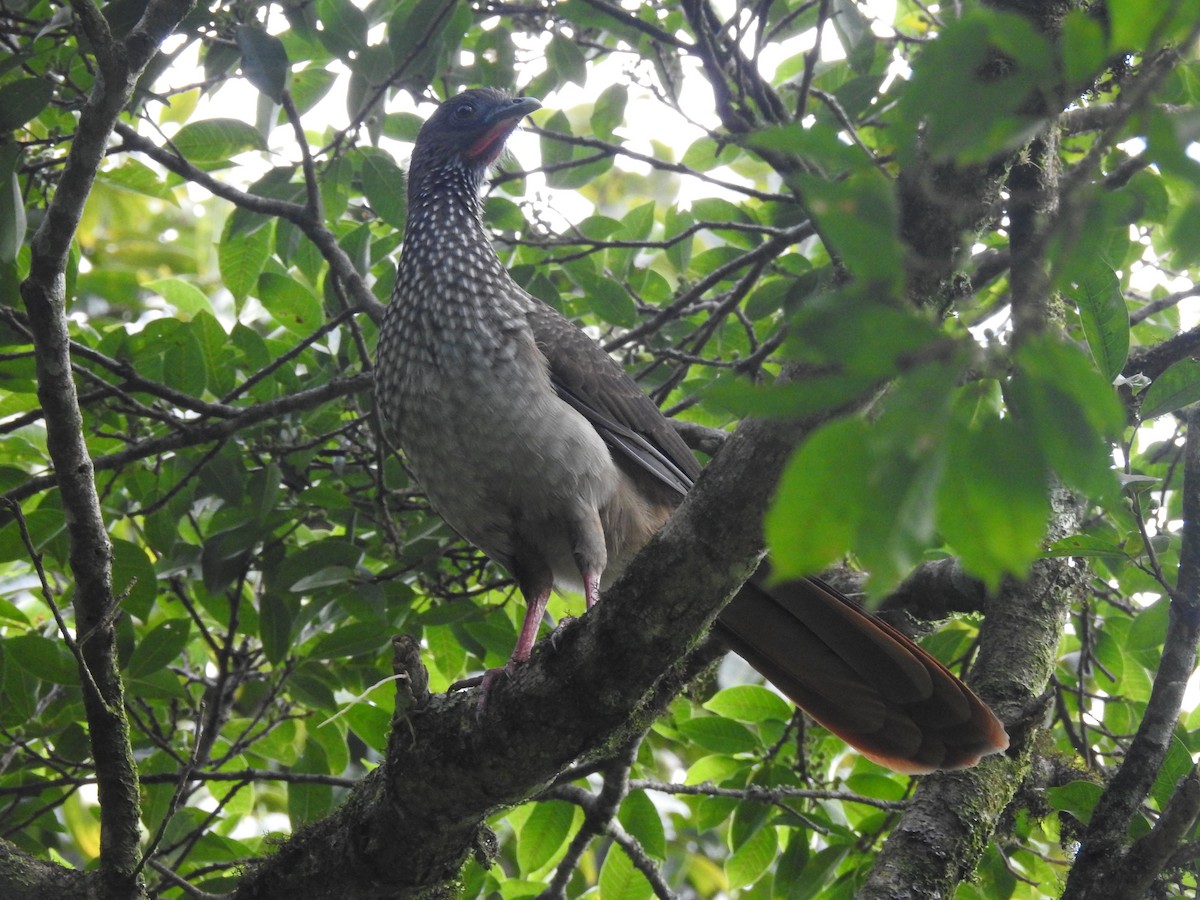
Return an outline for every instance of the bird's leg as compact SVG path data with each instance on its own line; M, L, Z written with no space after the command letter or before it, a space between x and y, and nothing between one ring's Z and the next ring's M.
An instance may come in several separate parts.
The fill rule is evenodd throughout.
M509 665L523 661L529 658L541 621L545 614L551 590L549 586L526 597L527 606L517 643L510 658Z
M586 609L589 610L595 605L599 598L600 592L600 573L596 571L588 570L583 572L584 586L584 594Z

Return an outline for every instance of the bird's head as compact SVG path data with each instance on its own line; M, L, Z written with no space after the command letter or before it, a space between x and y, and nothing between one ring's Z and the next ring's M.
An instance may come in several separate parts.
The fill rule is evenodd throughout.
M418 135L410 167L410 184L419 183L422 177L436 169L453 168L466 172L478 185L488 168L500 154L508 137L526 115L540 108L540 103L532 98L512 97L495 89L469 89L443 103L423 125Z

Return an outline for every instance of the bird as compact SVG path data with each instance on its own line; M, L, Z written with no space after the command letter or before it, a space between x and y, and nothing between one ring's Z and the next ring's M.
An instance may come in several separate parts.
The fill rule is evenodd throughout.
M528 660L553 589L579 590L588 610L668 517L699 476L701 465L668 419L618 363L573 322L517 285L498 257L483 226L481 192L488 172L523 119L542 106L537 100L477 87L454 95L437 107L418 132L409 165L407 217L394 290L381 327L374 366L376 407L432 506L451 527L511 574L527 605L508 669ZM940 662L904 635L815 577L775 584L761 571L743 587L716 620L714 632L810 716L868 758L896 771L914 774L965 767L1009 746L1004 726L988 706ZM484 697L500 671L492 669L482 677Z

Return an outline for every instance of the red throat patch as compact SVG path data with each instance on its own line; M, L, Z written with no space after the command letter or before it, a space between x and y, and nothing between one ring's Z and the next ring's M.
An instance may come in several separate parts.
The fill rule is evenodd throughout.
M473 144L468 148L467 157L472 160L481 160L489 166L499 155L507 138L519 123L519 116L499 121Z

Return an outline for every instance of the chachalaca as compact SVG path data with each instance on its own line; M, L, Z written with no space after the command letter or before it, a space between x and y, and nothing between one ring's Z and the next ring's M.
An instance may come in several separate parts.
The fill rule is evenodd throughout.
M431 503L452 527L512 574L528 604L510 666L528 658L552 588L581 588L588 609L668 516L701 472L693 454L654 403L612 358L570 321L517 285L502 265L482 228L480 190L486 173L523 117L541 106L537 101L486 89L465 91L442 104L420 130L412 156L408 183L408 217L396 285L378 341L376 402ZM746 585L720 615L715 633L819 722L878 763L910 773L967 766L1008 746L1006 731L990 709L939 662L899 632L814 578L768 587L762 577ZM485 692L495 674L484 676Z

